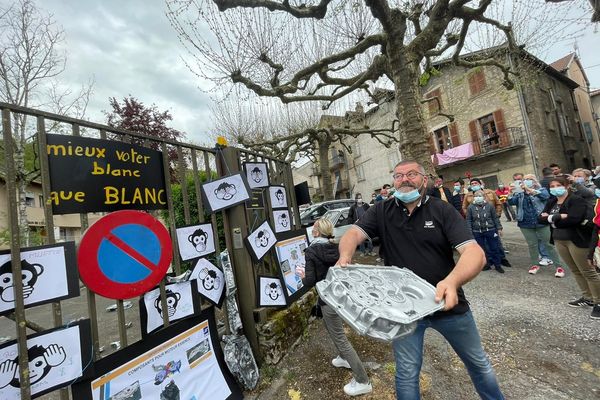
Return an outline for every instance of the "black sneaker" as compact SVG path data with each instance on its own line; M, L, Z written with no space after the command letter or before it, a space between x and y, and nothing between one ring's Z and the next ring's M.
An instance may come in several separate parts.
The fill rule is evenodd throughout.
M487 271L491 269L490 265L488 264L486 264L483 269L483 271Z
M505 273L505 270L501 267L503 266L496 266L495 268L497 272L501 273Z
M512 267L512 266L509 261L505 258L501 259L501 265L507 267Z
M573 307L594 306L593 302L582 297L578 299L570 302L567 304L572 307Z
M590 317L592 319L596 319L600 320L600 304L596 304L595 306L594 304Z

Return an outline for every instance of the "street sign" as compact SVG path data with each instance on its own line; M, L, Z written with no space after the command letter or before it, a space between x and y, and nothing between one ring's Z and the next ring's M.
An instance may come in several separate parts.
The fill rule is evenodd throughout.
M140 211L124 210L111 213L101 218L87 230L82 239L78 251L78 264L80 276L82 280L90 290L102 296L113 299L126 299L139 296L155 287L165 275L172 259L172 248L171 239L167 230L162 223L149 214Z

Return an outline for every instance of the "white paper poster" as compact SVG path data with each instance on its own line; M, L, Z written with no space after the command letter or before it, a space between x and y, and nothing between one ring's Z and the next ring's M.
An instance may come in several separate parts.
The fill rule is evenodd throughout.
M179 283L169 284L165 287L166 291L167 313L170 321L181 319L194 314L194 303L193 299L194 293L192 289L192 283L188 281ZM160 289L158 288L144 294L144 303L147 315L146 326L146 332L151 332L163 325L163 314L162 303L160 297Z
M47 247L21 251L21 262L24 304L28 305L42 302L52 299L65 297L69 294L69 290L65 252L65 247L61 246ZM13 279L11 271L11 254L0 254L0 313L14 309L14 300Z
M208 202L208 208L210 212L213 212L227 208L246 201L250 198L247 187L241 174L237 174L228 176L203 184L202 189Z
M208 321L206 320L201 323L187 330L120 366L91 382L92 396L94 400L136 399L140 400L177 399L216 400L227 399L231 392L219 365L213 350Z
M253 252L257 260L260 260L269 250L276 243L276 239L275 235L267 221L263 222L259 227L248 236L247 241Z
M291 295L303 287L302 280L296 273L296 268L300 267L305 269L305 260L304 251L308 245L305 235L292 238L278 242L275 246L278 260L279 260L281 272L288 295Z
M58 386L64 386L82 376L82 358L80 340L80 329L78 325L54 331L27 339L31 391L33 395ZM0 399L5 400L20 399L20 386L17 356L18 352L17 343L0 349Z
M202 224L177 228L176 230L179 249L182 261L185 261L203 256L215 252L215 241L212 226L209 222L208 224Z
M220 307L223 297L223 292L225 287L224 276L223 272L217 267L207 260L203 259L199 259L189 279L196 279L197 281L198 292L201 294L214 304Z
M248 163L244 163L244 167L248 184L251 189L260 188L269 186L268 168L266 163L260 162L257 163L249 162Z
M270 200L272 208L286 208L288 207L286 191L284 186L270 186L269 188Z
M286 306L286 299L283 290L281 280L278 278L271 277L259 276L259 286L258 290L259 294L259 306L265 307L268 306Z
M274 210L273 213L273 219L275 231L276 233L283 232L291 230L291 225L290 218L288 210Z

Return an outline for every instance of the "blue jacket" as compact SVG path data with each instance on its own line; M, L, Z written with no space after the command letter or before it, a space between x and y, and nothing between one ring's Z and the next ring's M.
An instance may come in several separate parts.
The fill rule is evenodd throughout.
M517 206L517 224L519 228L535 228L545 226L538 222L538 216L543 210L550 195L544 187L536 189L539 192L535 195L526 194L522 192L520 193L515 193L508 198L508 204Z

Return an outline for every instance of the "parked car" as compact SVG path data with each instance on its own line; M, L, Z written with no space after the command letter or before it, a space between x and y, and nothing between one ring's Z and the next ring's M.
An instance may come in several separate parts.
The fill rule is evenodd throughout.
M300 213L301 225L305 227L311 226L316 220L325 214L328 210L338 209L342 208L349 207L354 204L354 200L350 199L345 199L343 200L335 200L327 201L315 204L311 206L307 209Z
M326 212L322 217L331 221L334 227L334 236L336 240L339 240L347 230L351 227L352 223L348 218L350 207L346 207L338 209L331 210Z

